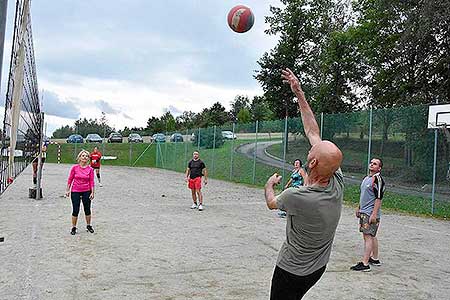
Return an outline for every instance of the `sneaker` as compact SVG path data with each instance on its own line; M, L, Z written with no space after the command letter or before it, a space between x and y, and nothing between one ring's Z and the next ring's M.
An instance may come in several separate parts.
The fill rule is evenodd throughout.
M94 230L92 226L91 225L87 225L86 227L87 231L91 232L89 233L94 233Z
M285 218L287 215L285 211L280 211L279 210L278 215L280 218Z
M369 261L369 264L376 266L381 266L381 264L380 260L376 259L376 260L371 257L370 256L368 263Z
M203 207L201 203L198 207L198 210L201 211L203 210Z
M191 209L197 209L197 203L193 203L191 207Z
M71 235L75 235L77 230L77 228L76 227L72 227L71 232L70 231Z
M99 187L103 187L102 183L99 183Z
M351 270L356 271L370 272L371 270L370 266L368 264L367 266L362 263L364 262L360 262L350 268Z

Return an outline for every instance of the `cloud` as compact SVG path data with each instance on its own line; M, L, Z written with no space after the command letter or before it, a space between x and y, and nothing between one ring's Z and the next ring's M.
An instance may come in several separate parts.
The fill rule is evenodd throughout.
M97 100L95 103L96 105L101 111L106 113L107 114L111 114L115 115L120 113L120 110L118 110L114 108L107 102L103 100Z
M133 118L125 113L122 113L122 115L125 119L132 120L133 120Z
M80 110L76 106L75 104L69 101L65 101L61 100L59 96L55 93L47 90L42 91L43 109L46 114L70 119L75 119L79 118L80 114Z
M182 114L183 111L179 109L172 105L168 105L170 106L168 107L163 108L163 111L164 113L170 111L173 116L177 116Z

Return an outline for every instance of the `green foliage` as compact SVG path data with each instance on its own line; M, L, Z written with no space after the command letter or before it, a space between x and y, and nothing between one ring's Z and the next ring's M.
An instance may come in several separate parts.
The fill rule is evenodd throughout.
M195 136L192 142L193 147L198 147L199 143L199 137L200 139L200 147L203 147L207 149L218 148L220 148L224 143L223 137L220 129L216 128L216 132L214 134L214 127L208 127L210 128L202 129L200 131L200 135L198 131L195 132Z
M237 95L231 103L231 107L230 114L233 121L237 121L239 112L243 109L249 109L250 105L250 101L248 97L246 96L241 95Z
M66 138L70 135L75 133L74 129L70 126L69 125L65 125L55 130L52 135L52 138Z
M237 116L237 119L239 123L249 123L251 120L251 114L248 108L242 108L239 112Z

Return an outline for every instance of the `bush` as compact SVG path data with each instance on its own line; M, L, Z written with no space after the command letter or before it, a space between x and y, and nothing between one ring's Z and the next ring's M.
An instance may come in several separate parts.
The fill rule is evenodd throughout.
M217 148L221 147L224 143L223 137L222 136L222 132L220 129L216 129L215 142L214 141L214 128L208 128L206 129L201 129L200 134L200 147L203 147L207 149L212 149L213 147ZM198 132L199 131L195 132L195 136L192 142L193 142L194 147L198 146L198 140L199 136Z

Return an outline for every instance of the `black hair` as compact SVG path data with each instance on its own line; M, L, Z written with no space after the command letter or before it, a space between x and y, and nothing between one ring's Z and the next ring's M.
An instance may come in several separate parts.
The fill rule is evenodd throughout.
M300 165L301 168L303 166L303 164L301 160L302 159L296 159L295 158L294 163L297 161L299 161Z
M381 158L377 157L373 157L372 159L375 159L379 161L381 163L379 164L381 169L383 166L383 162Z

